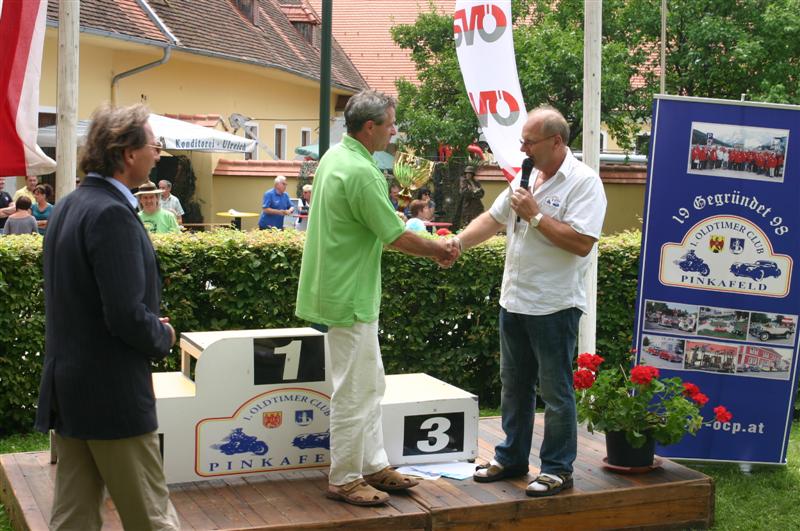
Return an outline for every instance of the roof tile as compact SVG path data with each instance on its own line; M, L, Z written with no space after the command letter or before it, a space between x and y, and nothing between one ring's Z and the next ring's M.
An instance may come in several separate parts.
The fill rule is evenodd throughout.
M243 160L219 159L216 167L213 172L213 176L240 176L263 177L273 177L279 175L283 175L287 177L299 177L303 161L269 160Z
M371 88L392 95L397 95L395 84L396 79L403 78L416 83L417 79L415 66L410 57L410 52L402 49L394 43L390 31L392 27L402 24L413 24L420 13L431 12L429 0L337 0L333 2L332 23L333 36L358 69ZM455 0L431 0L438 13L450 14L454 12ZM322 0L308 0L314 10L321 16L322 8Z
M314 44L307 42L283 12L277 0L257 0L259 12L257 27L242 15L230 0L149 0L148 4L179 41L175 49L214 55L235 60L245 61L282 70L315 80L319 80L320 57L318 36ZM167 43L167 39L136 0L81 0L81 27L101 30L105 32ZM335 85L354 91L366 88L367 83L339 46L334 42L332 53L332 80ZM58 21L58 0L48 0L48 20ZM300 3L289 7L310 10L307 5ZM284 3L295 4L289 0L279 0Z

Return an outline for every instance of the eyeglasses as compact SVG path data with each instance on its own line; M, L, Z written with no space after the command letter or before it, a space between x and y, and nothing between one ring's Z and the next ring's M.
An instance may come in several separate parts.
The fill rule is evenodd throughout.
M525 147L529 146L532 147L539 143L554 137L555 136L557 136L557 134L553 134L538 140L533 141L521 138L519 140L521 146Z
M156 153L160 153L163 148L163 146L161 142L157 142L153 144L146 144L146 146L151 147L154 149L155 149Z

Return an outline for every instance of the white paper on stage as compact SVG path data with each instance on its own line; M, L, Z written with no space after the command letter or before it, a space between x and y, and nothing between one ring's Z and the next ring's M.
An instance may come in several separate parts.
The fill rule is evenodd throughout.
M439 476L459 480L467 479L473 476L476 466L474 463L466 462L447 462L445 463L437 463L422 465L417 465L402 467L397 469L400 473L422 477L425 479L437 479Z

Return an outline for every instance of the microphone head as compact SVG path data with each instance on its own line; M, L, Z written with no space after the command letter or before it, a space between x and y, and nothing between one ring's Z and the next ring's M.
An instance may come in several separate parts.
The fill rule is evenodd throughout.
M532 157L528 157L523 160L521 168L523 173L524 174L522 175L527 174L529 175L531 173L534 166L534 160Z

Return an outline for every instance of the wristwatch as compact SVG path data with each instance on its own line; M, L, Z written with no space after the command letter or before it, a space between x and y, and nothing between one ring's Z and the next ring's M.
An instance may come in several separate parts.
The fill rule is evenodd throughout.
M533 228L538 227L538 226L540 222L543 217L543 214L544 213L540 212L534 216L529 222L530 226L535 227Z

